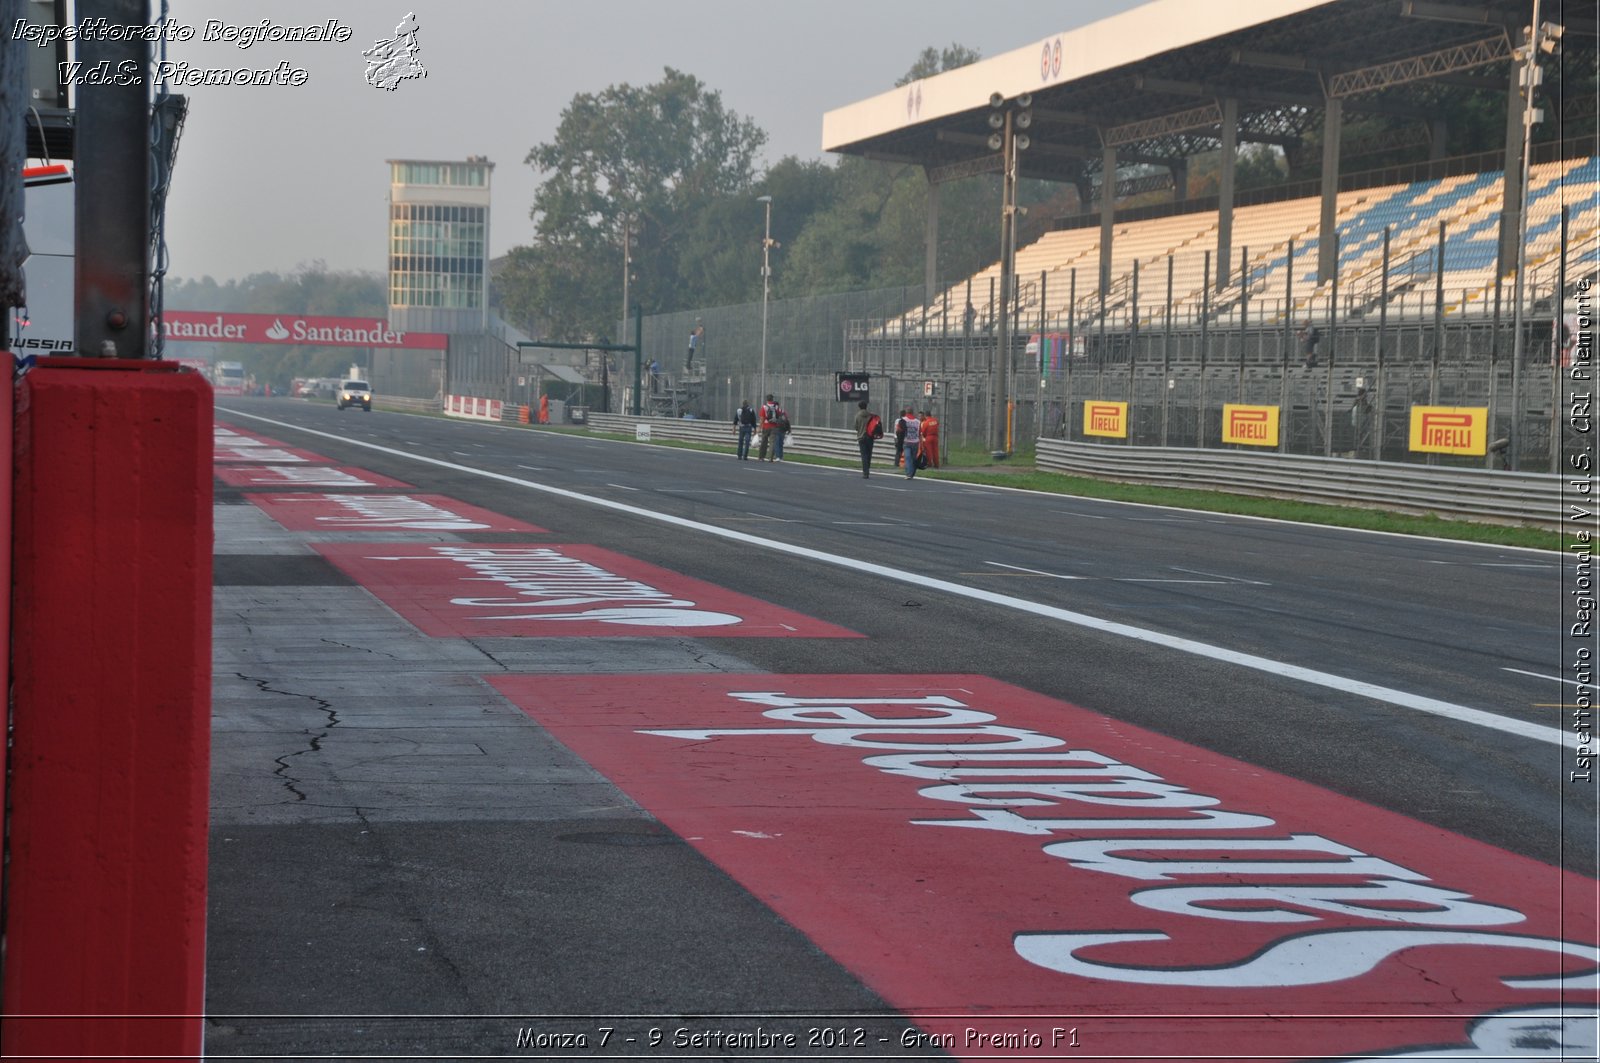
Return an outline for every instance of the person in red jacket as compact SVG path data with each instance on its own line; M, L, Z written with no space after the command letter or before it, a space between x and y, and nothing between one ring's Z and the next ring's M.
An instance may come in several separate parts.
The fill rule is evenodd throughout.
M774 432L778 430L779 415L781 410L772 394L768 394L759 412L759 428L760 434L758 454L758 460L769 461L774 459L769 457L769 449L772 445Z

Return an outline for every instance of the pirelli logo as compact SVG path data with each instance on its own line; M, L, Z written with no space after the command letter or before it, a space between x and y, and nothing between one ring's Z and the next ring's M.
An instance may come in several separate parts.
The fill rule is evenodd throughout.
M1419 406L1411 408L1410 435L1410 448L1411 452L1456 454L1481 456L1487 453L1487 408L1473 407L1434 407Z
M1222 443L1272 447L1279 446L1279 407L1230 404L1223 404Z
M1085 435L1118 438L1126 438L1128 434L1128 403L1094 400L1084 402L1084 425L1083 430Z

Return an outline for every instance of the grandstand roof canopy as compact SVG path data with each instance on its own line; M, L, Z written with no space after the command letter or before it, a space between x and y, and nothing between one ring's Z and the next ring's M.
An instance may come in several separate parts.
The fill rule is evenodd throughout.
M1032 147L1018 156L1022 176L1074 181L1100 169L1104 147L1116 146L1118 164L1169 164L1219 147L1223 100L1237 100L1238 141L1274 143L1293 151L1304 133L1319 129L1327 99L1339 98L1345 115L1377 114L1416 122L1420 139L1442 113L1440 93L1509 90L1512 53L1532 15L1533 0L1157 0L1069 32L836 109L823 116L823 150L925 166L934 182L997 168L997 154L987 146L992 93L1011 101L1031 93ZM1596 27L1592 2L1545 0L1540 20L1565 24L1567 60L1593 63Z

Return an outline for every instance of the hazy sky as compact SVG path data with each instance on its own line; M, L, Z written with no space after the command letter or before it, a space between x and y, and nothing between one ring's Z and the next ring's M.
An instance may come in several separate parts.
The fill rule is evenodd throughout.
M1138 0L801 0L784 3L678 0L560 3L535 0L348 0L335 4L305 0L170 0L170 20L196 30L194 41L168 44L168 61L202 67L272 68L282 60L309 73L303 86L174 87L192 100L178 155L166 224L172 276L226 279L320 260L335 269L384 271L389 158L456 159L482 154L494 162L491 252L496 256L532 239L529 214L538 174L523 162L530 148L553 137L562 111L574 95L625 82L640 85L658 81L667 65L693 75L768 133L764 165L788 155L820 159L822 113L890 89L925 47L959 43L991 57L1137 5ZM390 36L408 12L415 13L426 79L403 81L391 92L366 84L363 50ZM249 48L202 40L208 19L232 25L322 23L333 16L353 32L348 43L258 43Z

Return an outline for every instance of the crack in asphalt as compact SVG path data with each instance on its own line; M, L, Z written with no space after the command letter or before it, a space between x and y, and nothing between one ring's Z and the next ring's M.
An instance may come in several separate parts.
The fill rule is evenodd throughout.
M307 794L298 787L304 781L290 774L290 761L294 758L321 751L321 743L340 722L338 715L331 702L316 696L278 689L270 685L271 680L258 678L235 672L237 678L254 684L260 692L272 693L306 700L313 703L319 711L327 715L328 721L326 728L313 734L313 729L304 729L301 733L310 736L310 741L305 748L274 758L274 763L278 765L273 774L281 779L285 788L292 794L297 802L307 801Z
M383 653L370 647L358 646L325 637L319 640L325 644L336 646L345 649L356 650L376 655L381 655L393 660L401 659L397 654Z

